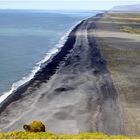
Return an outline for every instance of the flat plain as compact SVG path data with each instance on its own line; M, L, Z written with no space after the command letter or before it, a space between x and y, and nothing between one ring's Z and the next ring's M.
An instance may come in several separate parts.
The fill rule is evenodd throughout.
M122 118L123 129L123 133L127 135L139 135L140 133L140 99L140 84L139 86L140 80L140 14L138 13L106 13L100 20L96 22L96 27L97 27L95 32L94 35L95 36L103 56L107 61L107 65L112 77L117 93L119 97L118 99L120 103L121 114Z

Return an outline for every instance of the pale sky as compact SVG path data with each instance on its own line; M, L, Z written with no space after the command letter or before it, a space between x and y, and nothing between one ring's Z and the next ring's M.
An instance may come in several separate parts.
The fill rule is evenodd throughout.
M140 4L140 0L0 0L0 9L37 9L54 10L64 9L69 10L73 9L76 10L107 10L111 8L116 5L125 5Z

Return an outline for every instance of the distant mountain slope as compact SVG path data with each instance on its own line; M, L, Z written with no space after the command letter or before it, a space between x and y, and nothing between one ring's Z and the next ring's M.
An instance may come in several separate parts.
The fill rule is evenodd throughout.
M140 11L140 4L136 4L138 5L128 5L116 6L111 9L111 11Z

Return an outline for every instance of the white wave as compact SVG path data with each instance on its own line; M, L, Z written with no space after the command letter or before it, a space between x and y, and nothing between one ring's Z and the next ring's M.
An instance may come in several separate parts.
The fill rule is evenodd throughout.
M79 22L75 24L75 25L71 27L69 31L68 32L67 31L65 35L61 37L58 43L58 44L55 45L55 48L51 49L48 53L46 53L45 57L40 62L36 63L36 65L33 69L30 74L25 77L24 77L20 80L14 83L13 84L10 90L10 91L3 93L4 94L0 96L0 105L6 98L7 100L7 97L13 93L14 95L14 91L15 91L21 86L27 83L32 79L33 79L36 73L40 70L43 63L50 62L55 55L59 52L64 45L66 41L68 38L68 36L75 26L81 23L81 21L79 21Z

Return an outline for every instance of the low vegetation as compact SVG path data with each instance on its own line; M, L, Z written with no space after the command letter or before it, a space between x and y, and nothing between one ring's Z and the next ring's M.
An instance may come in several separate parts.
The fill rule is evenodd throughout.
M45 132L45 125L40 121L34 121L29 124L24 124L23 127L26 132Z
M30 132L14 131L16 132L0 133L0 139L126 139L130 137L124 136L119 135L117 136L111 136L101 133L88 133L72 134L64 134L66 135L52 133L46 132Z
M136 34L140 34L140 26L139 28L137 27L123 26L122 27L120 30L124 32Z
M115 23L116 22L124 23L129 24L129 23L134 24L135 24L139 25L140 23L140 14L136 13L126 13L128 14L124 13L109 13L111 14L106 14L104 17L104 21L111 21Z
M45 126L42 122L38 121L34 121L29 124L27 124L23 125L24 130L25 128L25 132L23 131L17 131L4 133L0 133L0 139L127 139L130 137L118 135L116 136L110 136L106 134L97 132L95 133L88 133L72 134L58 134L47 132L45 132Z
M115 13L116 12L112 13L108 13L107 15L111 17L115 17L113 18L117 17L124 18L130 18L128 19L132 18L130 19L139 18L140 20L140 13L131 13L133 12L127 13L120 13L122 12L118 13L119 12Z
M97 39L101 52L102 56L106 59L107 63L107 67L111 74L112 79L119 98L119 102L123 109L122 114L124 122L123 124L124 128L124 131L128 134L132 135L136 134L135 135L139 134L140 130L140 121L139 116L140 112L139 105L140 86L139 85L140 81L139 74L139 67L140 63L139 59L140 55L139 42L139 36L136 32L140 34L140 19L140 14L130 14L126 13L122 14L121 13L119 14L112 14L108 15L108 14L103 18L101 20L99 26L98 24L98 28L103 30L105 33L97 32ZM120 32L120 28L123 32L127 32L130 34L123 34ZM105 37L103 36L106 32L106 36ZM139 20L136 21L136 17ZM111 34L114 33L114 35Z

